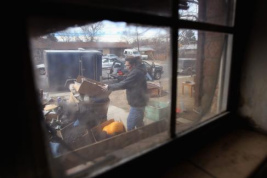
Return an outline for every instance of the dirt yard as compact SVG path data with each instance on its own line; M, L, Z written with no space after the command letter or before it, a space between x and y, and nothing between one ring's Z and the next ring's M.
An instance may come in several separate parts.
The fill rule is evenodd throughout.
M182 82L188 81L192 81L194 80L192 76L180 76L176 78L178 79L177 103L177 111L181 110L179 111L181 112L177 113L177 118L176 122L177 126L177 132L183 131L184 130L192 126L195 122L196 121L201 119L203 120L200 115L196 110L194 106L195 105L194 100L194 89L191 97L189 87L184 87L184 94L182 94ZM126 91L124 90L119 90L117 91L113 91L110 95L110 104L123 109L127 112L128 112L130 108L126 99ZM169 102L171 101L170 97L170 89L171 87L169 78L161 78L163 79L153 81L156 83L160 82L162 87L162 95L158 97L151 97L150 100L153 101ZM110 83L117 82L111 80L106 83ZM210 115L207 117L209 118L212 116Z
M192 126L197 121L201 119L203 120L203 117L199 114L194 106L195 105L194 96L194 89L191 97L189 87L185 87L184 90L184 95L182 92L182 82L189 81L194 81L194 78L191 76L177 76L178 83L177 92L177 100L176 107L178 112L177 113L176 122L177 126L177 130L178 132ZM159 84L159 81L162 88L161 96L155 97L150 97L151 102L152 101L158 101L168 103L172 102L171 101L170 89L171 87L170 79L165 72L165 76L163 76L160 80L156 80L153 82ZM120 108L126 111L127 112L129 112L129 106L126 97L126 91L124 90L120 90L116 91L113 91L110 95L110 105ZM101 82L108 84L112 83L116 83L119 82L113 79L106 79ZM204 116L207 118L211 118L212 114L208 116ZM67 99L69 96L69 92L67 92L66 97ZM51 95L52 97L52 92Z

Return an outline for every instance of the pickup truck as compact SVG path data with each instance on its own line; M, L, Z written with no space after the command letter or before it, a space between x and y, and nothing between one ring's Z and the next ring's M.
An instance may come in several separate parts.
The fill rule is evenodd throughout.
M102 58L102 69L110 69L110 67L114 64L112 63L118 59L115 58Z
M125 59L115 60L114 62L110 69L110 75L111 77L120 81L125 79L128 73L128 71L129 70L125 69ZM152 63L148 61L142 61L142 65L143 63L146 67L147 71L150 75L152 78L152 80L158 80L160 79L162 74L163 74L163 67L153 62ZM149 80L149 78L146 79Z
M103 59L118 59L118 56L114 54L105 54L107 55L103 55L102 58Z
M36 65L37 70L38 70L40 75L45 75L46 74L45 65L43 64L38 64L40 65Z
M148 55L141 55L141 59L144 60L148 60Z
M179 74L184 75L192 75L196 73L196 58L179 58L178 61L178 70L177 72L179 76Z
M136 57L137 56L141 56L142 61L143 60L147 60L148 59L148 55L141 55L140 52L135 49L125 49L123 53L125 57L130 56Z

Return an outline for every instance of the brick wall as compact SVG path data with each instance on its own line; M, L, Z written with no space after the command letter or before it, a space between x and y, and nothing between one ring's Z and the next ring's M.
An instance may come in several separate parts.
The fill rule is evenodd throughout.
M198 38L197 67L196 89L195 100L195 107L201 107L202 111L206 112L210 110L210 106L212 103L211 107L214 113L216 111L217 95L215 92L217 87L219 71L220 67L220 60L222 55L225 38L225 34L219 33L207 32L199 31L198 35L199 39ZM200 0L199 3L204 5L200 7L199 11L201 19L207 22L211 22L217 24L225 24L226 20L225 5L223 5L224 1L220 0L210 0L206 1Z

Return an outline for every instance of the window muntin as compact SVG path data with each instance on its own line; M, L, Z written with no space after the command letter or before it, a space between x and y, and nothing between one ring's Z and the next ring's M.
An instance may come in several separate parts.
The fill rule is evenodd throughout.
M87 166L91 175L95 174L93 167L97 167L98 171L109 165L109 161L112 160L113 164L117 164L125 158L137 155L147 150L166 142L169 138L170 108L170 93L171 85L169 81L170 75L170 37L169 28L134 25L124 25L123 30L130 34L127 40L131 40L131 46L126 46L119 51L115 45L109 49L100 42L96 42L94 48L85 46L77 46L82 42L74 43L76 39L83 40L79 33L74 33L78 26L45 35L31 38L31 50L34 55L36 50L44 52L37 58L32 58L34 64L40 63L44 63L47 71L46 75L39 75L36 73L36 88L43 90L43 100L39 101L47 105L44 109L44 122L53 129L44 131L49 141L50 147L50 151L53 157L52 161L57 161L63 170L65 175L71 175L76 174L76 167L86 162L91 166ZM105 122L105 113L107 116L107 120L121 121L126 128L127 124L126 121L129 110L129 107L124 90L113 91L107 98L100 98L77 92L75 85L79 86L87 79L79 78L80 75L98 82L105 83L118 82L117 79L105 78L106 71L99 72L99 65L102 61L101 55L100 51L117 50L115 55L119 56L119 60L123 60L123 50L136 47L136 50L143 50L142 45L150 45L157 50L147 53L149 62L154 62L157 68L150 71L153 78L160 72L160 79L148 80L150 98L145 113L145 126L136 130L121 133L113 137L97 140L96 136L93 129ZM124 66L124 62L114 62L114 71L110 74L120 75L124 71L119 67ZM116 26L121 29L121 23L116 23L109 21L107 25L102 28L106 31L111 31L111 26ZM38 45L40 41L49 43L49 50ZM58 48L63 49L65 44L69 45L73 43L74 49L62 50L58 50ZM98 160L100 156L106 164L98 165ZM132 36L134 32L138 34L138 41ZM122 36L120 33L116 38L120 40ZM163 73L157 69L163 66ZM55 130L58 135L54 135L51 130ZM130 151L124 148L131 147ZM140 144L145 141L147 144ZM93 120L97 117L97 121ZM116 154L120 152L124 154Z

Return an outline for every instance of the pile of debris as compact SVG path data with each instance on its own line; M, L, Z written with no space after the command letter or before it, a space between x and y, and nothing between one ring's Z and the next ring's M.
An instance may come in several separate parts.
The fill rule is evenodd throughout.
M109 91L102 90L103 83L80 76L78 76L75 82L69 86L70 92L68 100L63 99L59 98L52 100L45 105L44 110L44 117L48 127L48 132L53 153L56 156L60 155L64 153L102 140L126 131L122 123L122 127L118 124L112 124L119 128L118 132L108 133L103 130L104 127L113 122L115 122L114 119L110 120L107 120L107 114L110 101L109 96L111 92Z

